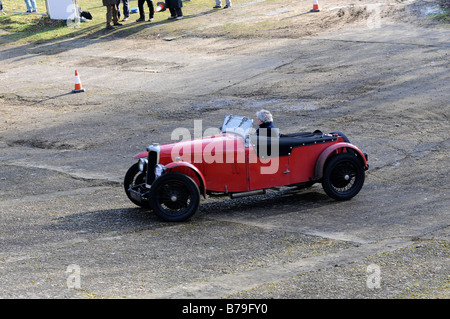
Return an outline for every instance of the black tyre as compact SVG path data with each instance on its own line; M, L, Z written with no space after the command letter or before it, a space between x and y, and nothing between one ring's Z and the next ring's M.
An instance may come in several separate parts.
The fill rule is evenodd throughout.
M150 204L147 202L140 202L131 197L129 189L137 185L144 184L146 178L145 173L141 172L138 167L138 163L136 163L129 168L125 176L124 181L124 189L127 196L133 203L141 207L145 208L149 208Z
M200 202L200 194L198 186L191 178L186 175L178 173L167 173L156 179L151 186L149 197L150 197L150 204L156 214L165 221L177 222L186 220L197 212Z
M361 162L353 153L342 153L331 158L327 164L324 170L322 185L326 193L332 198L338 200L349 200L359 193L364 183L365 177L365 172Z

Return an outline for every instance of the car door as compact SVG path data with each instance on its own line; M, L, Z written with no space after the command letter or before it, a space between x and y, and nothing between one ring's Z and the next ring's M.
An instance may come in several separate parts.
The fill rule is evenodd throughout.
M248 190L248 178L244 138L238 134L228 133L214 138L205 140L203 147L203 160L201 165L201 169L205 177L208 190L227 193L236 192L243 192Z
M254 190L273 187L286 185L290 184L290 179L289 158L288 154L280 154L279 150L278 137L275 138L259 137L252 136L247 150L248 154L247 158L248 166L249 190Z

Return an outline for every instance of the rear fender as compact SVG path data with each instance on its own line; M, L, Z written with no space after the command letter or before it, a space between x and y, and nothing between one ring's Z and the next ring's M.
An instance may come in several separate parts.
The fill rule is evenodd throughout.
M323 176L323 172L325 164L328 159L332 155L337 152L347 152L349 148L354 151L359 159L360 159L366 171L368 169L368 165L366 157L362 151L354 145L346 142L342 142L333 145L325 149L320 155L315 165L314 176L314 181L320 180Z
M206 198L206 184L205 179L203 175L197 167L196 168L193 164L186 162L181 161L177 162L173 162L168 164L164 166L167 172L178 172L186 175L190 177L196 182L199 187L200 191L204 198Z

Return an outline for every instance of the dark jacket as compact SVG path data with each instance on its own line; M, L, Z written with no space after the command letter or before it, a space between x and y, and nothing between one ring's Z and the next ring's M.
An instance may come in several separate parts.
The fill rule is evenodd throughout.
M268 137L270 137L275 134L272 134L272 132L275 131L271 129L276 129L276 128L273 123L274 122L264 122L266 123L262 123L256 131L256 133L258 136L261 128L264 129L261 131L267 132L267 134L263 133L261 134Z
M103 4L103 6L105 6L117 4L117 0L102 0Z
M182 5L182 1L180 0L165 0L166 7L169 8L180 8L184 5Z

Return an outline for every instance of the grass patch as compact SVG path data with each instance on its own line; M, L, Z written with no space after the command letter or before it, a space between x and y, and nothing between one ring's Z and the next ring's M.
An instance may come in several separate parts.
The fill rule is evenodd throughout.
M91 21L82 23L76 28L72 26L68 26L67 22L62 20L52 20L46 15L41 14L47 14L46 4L45 0L36 0L38 14L26 14L26 9L25 1L21 0L3 0L3 11L24 12L22 13L6 13L6 15L0 14L0 27L3 31L1 37L4 42L16 42L20 43L35 42L39 43L61 38L78 36L83 33L95 30L96 28L100 29L100 23ZM84 10L90 11L99 20L105 20L105 18L99 19L100 15L105 16L105 10L100 1L92 0L78 0L78 5Z
M450 0L439 0L439 5L443 12L436 15L433 17L438 21L444 23L450 23Z
M129 21L125 22L124 25L112 31L105 30L106 16L106 9L100 0L78 0L77 4L84 11L89 11L94 18L78 24L68 24L66 21L54 20L45 15L31 14L25 14L26 10L26 6L24 0L3 0L3 7L4 11L8 11L23 12L24 13L12 13L0 14L0 43L5 42L30 43L42 43L53 40L68 38L84 37L95 38L107 37L112 35L120 37L134 36L139 36L141 31L145 30L144 35L153 37L166 36L181 34L185 31L184 24L190 25L189 20L193 17L208 13L217 13L212 8L214 2L210 0L183 1L183 12L185 17L182 24L167 20L170 11L155 13L155 17L152 23L146 22L138 23L134 21L139 18L139 14L131 14ZM36 0L38 10L37 13L46 14L47 10L45 0ZM129 0L130 9L137 7L137 0ZM144 6L146 19L148 17L149 12L146 3ZM247 0L235 0L236 4L245 2ZM154 0L153 3L155 7L158 0ZM122 11L122 3L120 6Z
M210 0L183 0L183 11L184 19L180 21L168 21L169 10L155 14L153 22L135 22L139 17L138 13L130 15L129 21L124 22L124 25L111 31L105 29L106 15L106 9L100 0L77 0L78 6L84 11L89 11L94 19L74 25L64 21L52 20L46 15L15 13L0 14L0 43L15 42L19 44L32 43L43 43L54 40L83 37L98 39L112 37L160 38L181 36L190 30L194 30L200 27L214 24L214 16L223 17L229 15L229 11L213 9L214 1ZM223 22L220 27L209 30L200 36L209 36L209 31L213 32L212 35L216 35L214 31L219 31L219 35L249 36L253 36L257 29L252 23L244 24L244 28L232 23L224 28ZM3 0L4 11L26 12L26 6L24 0ZM45 0L36 0L39 14L47 14L47 9ZM261 4L270 5L281 3L283 0L264 0ZM233 6L251 2L254 0L233 0ZM129 0L130 9L138 7L138 0ZM144 7L146 19L148 19L149 10L145 3ZM158 1L164 0L152 0L155 7ZM233 14L239 16L239 8ZM206 19L195 19L202 16ZM254 5L259 6L260 2Z

